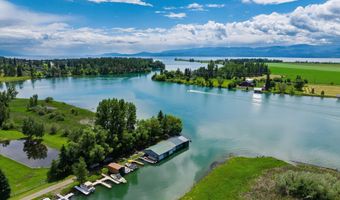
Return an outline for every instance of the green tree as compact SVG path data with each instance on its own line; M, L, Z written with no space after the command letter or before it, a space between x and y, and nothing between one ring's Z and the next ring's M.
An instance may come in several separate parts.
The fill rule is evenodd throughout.
M127 126L126 124L128 132L132 132L135 128L136 120L137 120L136 111L136 106L132 103L127 103Z
M9 120L9 113L10 115L9 109L9 105L10 99L8 93L5 91L1 92L0 93L0 126L1 128L3 124L8 118Z
M221 88L224 82L224 79L220 77L217 78L218 86L220 88Z
M305 84L305 81L301 78L302 77L298 75L295 80L294 85L294 87L297 89L295 90L302 91L303 88Z
M44 133L44 125L41 123L36 122L33 118L29 117L23 120L22 133L29 137L33 137L34 136L39 137L43 137Z
M157 117L160 123L161 122L162 122L164 118L164 114L163 114L162 110L160 110L157 116Z
M265 86L265 90L267 90L267 92L270 88L271 83L269 82L271 82L270 79L270 72L268 69L268 72L266 74Z
M0 200L5 200L9 199L11 191L10 186L6 177L0 168Z
M89 173L87 169L87 166L84 160L84 158L80 157L79 160L79 162L73 165L72 170L73 168L73 173L76 177L78 181L80 184L84 183L87 179Z
M166 135L171 136L175 136L180 134L182 130L182 121L178 118L175 117L171 115L166 115L162 123L163 133Z

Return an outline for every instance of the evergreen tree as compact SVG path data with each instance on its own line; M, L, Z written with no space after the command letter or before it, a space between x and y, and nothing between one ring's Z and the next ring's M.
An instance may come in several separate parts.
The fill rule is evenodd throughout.
M6 177L0 168L0 200L5 200L9 199L11 191L8 181Z
M87 169L87 166L83 158L81 157L80 156L79 162L73 165L73 173L77 178L77 179L80 184L84 183L87 179L89 173Z

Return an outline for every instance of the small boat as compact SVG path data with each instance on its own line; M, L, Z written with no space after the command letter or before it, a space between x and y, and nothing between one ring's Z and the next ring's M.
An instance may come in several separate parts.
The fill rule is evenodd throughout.
M117 181L121 183L127 183L126 179L124 178L119 174L112 174L110 175L112 179Z
M125 166L130 169L131 169L131 171L137 170L138 168L137 164L131 163L125 163Z
M133 171L132 169L126 166L124 168L124 174L127 174Z
M140 159L148 163L154 164L158 162L154 160L149 158L150 157L145 156L141 156L143 157L140 157Z

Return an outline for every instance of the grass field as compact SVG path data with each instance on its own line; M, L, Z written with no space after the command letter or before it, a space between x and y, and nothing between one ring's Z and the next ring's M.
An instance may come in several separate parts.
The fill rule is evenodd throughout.
M0 82L10 82L21 81L28 80L32 77L27 76L17 77L6 77L0 76Z
M230 159L225 163L217 167L209 174L193 187L191 191L186 194L181 200L199 200L203 199L226 200L233 200L242 199L241 195L249 190L251 185L252 180L254 180L262 174L265 170L288 165L288 164L282 161L272 158L253 158L235 157Z
M314 89L314 93L318 95L321 95L321 91L323 91L325 92L325 96L330 96L335 97L336 95L340 95L340 85L333 86L329 85L314 85L308 84L308 86L304 88L304 93L310 95L313 87Z
M89 125L83 123L94 119L95 114L93 112L83 109L79 108L63 103L54 101L49 103L40 100L38 104L47 106L53 108L53 112L57 112L61 114L65 118L61 121L49 117L49 114L41 115L35 112L31 111L27 111L26 106L28 102L28 99L14 99L10 104L10 119L14 122L16 131L10 131L12 132L4 131L0 131L0 140L9 139L16 139L24 137L22 134L18 133L18 130L20 133L23 120L29 116L33 118L37 121L43 123L45 126L45 130L44 143L51 147L59 149L62 145L66 143L66 138L61 136L65 129L71 130L83 128ZM57 127L57 134L53 135L49 134L52 126ZM76 111L77 114L72 114L71 111L72 109Z
M42 185L47 184L46 175L48 169L43 168L39 169L33 169L16 162L0 155L0 167L6 176L8 178L11 189L11 196L15 196L33 189Z
M307 79L310 84L322 84L329 85L332 83L335 85L340 85L340 64L330 64L308 63L268 63L272 74L285 76L293 80L295 79L297 75L301 76L305 79Z

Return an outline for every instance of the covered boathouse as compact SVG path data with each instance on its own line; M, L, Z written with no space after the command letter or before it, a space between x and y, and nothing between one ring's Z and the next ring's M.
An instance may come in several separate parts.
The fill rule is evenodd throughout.
M181 149L185 148L189 146L189 140L183 136L175 136L177 137L172 137L167 140L159 142L159 143L150 147L145 150L144 151L150 159L157 161L157 162L163 160L163 159L168 157L177 151Z

